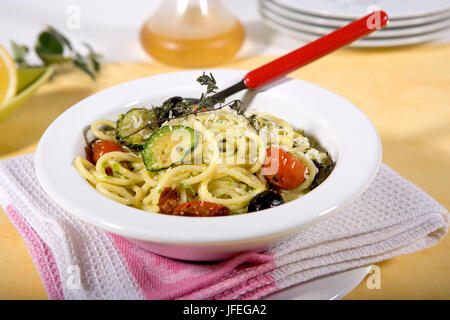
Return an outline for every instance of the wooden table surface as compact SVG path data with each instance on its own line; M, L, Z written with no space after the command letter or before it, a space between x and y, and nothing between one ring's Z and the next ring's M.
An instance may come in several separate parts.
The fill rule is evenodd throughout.
M348 49L342 50L293 73L293 77L312 82L338 93L358 106L374 123L380 134L383 146L383 161L405 177L419 186L448 209L450 205L450 44L415 46L391 49ZM96 82L76 71L61 75L43 86L17 113L0 125L0 160L34 151L41 134L57 116L76 102L102 89L130 80L152 75L181 70L156 63L116 63L104 65L100 76ZM450 299L450 241L447 235L438 245L422 251L393 258L378 264L381 271L381 288L369 290L365 280L344 299ZM38 274L31 260L24 242L4 213L0 208L0 299L47 299ZM249 70L274 58L265 56L248 59L237 59L218 67Z

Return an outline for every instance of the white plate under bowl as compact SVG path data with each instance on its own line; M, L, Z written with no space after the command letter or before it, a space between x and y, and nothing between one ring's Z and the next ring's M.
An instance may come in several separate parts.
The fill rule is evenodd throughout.
M366 266L345 271L318 278L307 282L284 289L268 296L263 299L267 300L335 300L343 298L355 288L362 281L371 270L371 266Z
M389 38L366 38L353 42L348 46L355 47L368 48L387 47L402 46L418 44L427 42L444 37L449 33L449 28L434 32L426 33L414 36L397 37ZM263 20L266 25L277 31L293 38L296 38L306 42L311 42L323 36L322 34L317 34L296 30L287 26L283 25L272 20L268 17L263 17Z
M337 28L342 27L354 20L352 19L342 19L325 16L317 16L304 13L290 9L272 1L260 0L260 5L275 13L299 22L314 24L320 26L333 27ZM450 18L450 10L431 15L407 19L397 19L390 17L388 26L387 27L388 29L392 28L405 27L418 26L431 23Z
M447 0L382 0L375 1L371 0L345 0L341 1L329 0L271 0L274 2L292 10L314 15L337 18L348 19L356 19L367 14L370 8L374 8L374 5L379 8L387 12L391 19L407 19L427 16L441 13L450 9L450 2Z
M74 168L73 161L76 156L85 156L83 132L90 124L99 119L116 119L119 114L132 107L158 105L169 96L199 97L202 89L195 79L204 71L196 70L159 75L132 81L99 92L75 104L56 119L44 133L37 147L35 164L37 176L43 188L55 202L71 214L92 225L127 238L148 250L166 256L180 259L205 261L210 260L221 260L249 250L261 251L282 238L306 226L337 212L356 198L367 188L375 176L381 161L381 146L378 134L372 123L359 109L343 98L327 90L307 82L287 78L266 90L241 92L232 97L249 103L248 108L271 113L290 122L293 126L304 129L306 133L315 137L337 163L330 176L316 189L300 198L277 207L261 211L231 216L202 218L175 216L147 212L123 205L100 194ZM221 89L242 80L246 72L237 70L217 70L210 70L214 75Z
M370 34L366 39L387 38L396 38L408 36L417 36L421 34L433 32L445 29L450 27L450 19L444 19L431 23L412 27L398 28L390 28L389 24L385 29L376 31ZM261 15L277 23L301 32L305 32L326 35L336 30L338 28L317 25L294 20L273 12L269 9L262 6L260 10Z

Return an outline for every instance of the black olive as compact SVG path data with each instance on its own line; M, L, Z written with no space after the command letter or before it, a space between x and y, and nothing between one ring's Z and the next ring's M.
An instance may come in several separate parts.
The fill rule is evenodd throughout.
M248 208L248 212L259 211L265 209L271 208L282 204L284 203L284 200L280 193L274 190L266 190L256 195L249 203Z
M167 117L170 115L174 117L177 117L181 115L182 114L182 110L179 109L181 108L177 108L177 104L183 101L183 98L180 96L175 96L168 99L162 104L170 106L169 107L165 112L164 116Z
M196 104L200 101L199 99L189 98L184 98L180 96L175 96L166 100L163 104L164 105L169 106L169 107L165 112L164 116L166 119L170 115L173 117L179 117L183 115L186 111L185 106L188 105Z
M166 104L170 104L170 108L171 106L172 108L176 106L176 104L184 100L183 99L181 96L175 96L173 97L172 97L168 99L163 103Z

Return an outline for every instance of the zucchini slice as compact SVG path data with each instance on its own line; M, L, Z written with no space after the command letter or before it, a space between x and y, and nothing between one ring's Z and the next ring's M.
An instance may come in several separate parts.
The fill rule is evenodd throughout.
M167 168L174 164L182 162L195 148L198 142L198 134L194 129L184 126L179 125L175 126L165 126L158 129L153 133L146 143L141 153L144 164L147 170L152 171L156 171Z
M117 121L116 139L121 143L126 145L134 149L141 150L145 144L148 139L154 131L152 128L146 128L138 132L137 131L141 128L157 119L153 112L147 109L143 108L133 108L121 116ZM137 132L134 134L132 133Z

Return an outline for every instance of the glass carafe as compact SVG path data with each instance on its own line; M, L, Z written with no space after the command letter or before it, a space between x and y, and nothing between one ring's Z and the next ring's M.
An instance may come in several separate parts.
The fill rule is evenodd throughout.
M145 22L141 29L140 36L141 42L146 52L157 60L167 64L185 67L204 67L216 65L234 56L240 48L245 37L244 29L240 22L225 8L219 0L163 0L153 16Z

